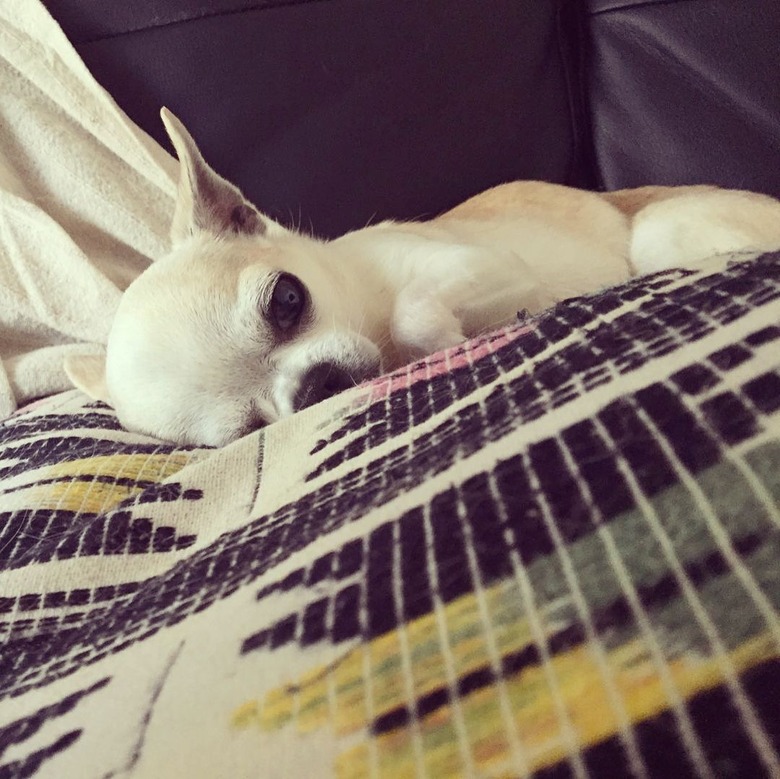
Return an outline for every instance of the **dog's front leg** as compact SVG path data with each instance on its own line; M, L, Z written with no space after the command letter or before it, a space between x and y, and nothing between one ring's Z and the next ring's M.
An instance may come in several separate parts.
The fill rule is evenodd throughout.
M391 323L391 336L401 359L406 362L420 358L462 342L465 337L462 331L461 323L449 306L440 299L436 292L412 287L401 291L397 298Z

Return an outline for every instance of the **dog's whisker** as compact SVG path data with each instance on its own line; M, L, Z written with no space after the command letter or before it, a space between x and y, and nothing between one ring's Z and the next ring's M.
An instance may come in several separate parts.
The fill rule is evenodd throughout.
M288 218L288 222L289 228L292 232L297 233L298 231L297 224L296 226L295 216L293 212L292 207L288 207L287 210Z
M376 345L381 350L383 349L392 343L392 337L386 334L379 338Z
M377 216L378 212L374 211L369 217L366 222L364 226L364 228L366 228L372 225Z
M364 308L361 312L360 322L356 330L359 335L363 335L363 330L366 318L366 312Z

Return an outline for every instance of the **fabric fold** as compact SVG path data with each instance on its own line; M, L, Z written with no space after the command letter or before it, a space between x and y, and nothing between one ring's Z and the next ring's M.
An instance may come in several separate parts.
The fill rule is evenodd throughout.
M117 303L128 284L167 248L169 222L173 209L177 163L162 147L132 123L95 79L39 0L13 0L0 6L0 270L0 415L5 416L32 398L66 389L70 385L62 368L63 356L80 343L92 350L105 343Z

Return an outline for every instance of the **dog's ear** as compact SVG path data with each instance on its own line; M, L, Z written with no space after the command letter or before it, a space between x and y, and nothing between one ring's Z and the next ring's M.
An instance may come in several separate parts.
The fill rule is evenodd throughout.
M75 386L93 399L102 401L110 405L110 401L106 381L106 367L105 355L83 354L69 354L64 357L64 369L67 376Z
M271 221L262 216L253 205L246 200L239 189L221 177L206 163L192 138L180 120L166 108L162 108L161 117L180 162L180 172L176 205L171 231L171 239L174 244L200 231L209 232L216 235L227 233L260 235L265 233Z

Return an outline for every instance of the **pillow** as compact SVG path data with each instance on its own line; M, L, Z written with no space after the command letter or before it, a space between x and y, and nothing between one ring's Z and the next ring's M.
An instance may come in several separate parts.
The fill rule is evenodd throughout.
M73 391L49 398L4 421L0 427L0 690L0 768L7 776L428 776L593 775L765 774L778 770L778 554L780 543L780 253L753 260L655 274L590 297L568 300L533 320L484 336L301 412L220 450L176 446L123 431L111 411Z

